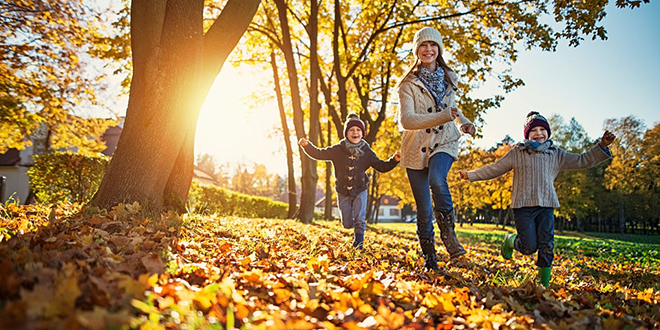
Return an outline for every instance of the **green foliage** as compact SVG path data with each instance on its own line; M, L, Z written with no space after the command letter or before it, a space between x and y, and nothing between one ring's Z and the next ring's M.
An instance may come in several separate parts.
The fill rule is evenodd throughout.
M254 218L286 218L288 209L288 204L281 202L276 202L268 198L252 196L213 186L200 185L198 181L193 181L189 195L189 199L188 203L193 211L197 213L215 214L221 216L253 217Z
M28 172L30 188L33 190L38 201L47 203L51 203L59 201L88 202L96 192L104 175L109 161L105 155L90 156L77 154L70 152L60 152L48 153L35 157L34 166Z

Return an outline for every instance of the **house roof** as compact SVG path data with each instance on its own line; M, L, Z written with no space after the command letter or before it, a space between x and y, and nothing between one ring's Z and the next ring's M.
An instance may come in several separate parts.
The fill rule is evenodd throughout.
M317 207L325 207L325 196L323 196L319 199L318 199L315 205ZM337 207L337 202L336 198L333 198L331 204L332 207Z
M116 148L122 129L120 126L114 126L108 128L104 133L100 139L106 144L106 149L102 153L107 156L112 156Z
M0 166L14 166L19 163L21 159L20 154L18 149L12 148L3 154L0 154Z
M382 197L380 201L380 205L387 205L398 206L399 201L397 198L387 195L382 196ZM317 199L317 201L315 205L318 207L324 207L325 205L325 196L324 194L321 198ZM336 198L332 198L332 206L335 207L337 206Z
M388 195L383 195L380 201L380 204L383 205L392 205L397 206L399 202L399 199L393 197Z
M201 181L210 182L216 185L220 185L219 184L218 178L207 172L203 170L195 165L194 168L193 178L197 179Z

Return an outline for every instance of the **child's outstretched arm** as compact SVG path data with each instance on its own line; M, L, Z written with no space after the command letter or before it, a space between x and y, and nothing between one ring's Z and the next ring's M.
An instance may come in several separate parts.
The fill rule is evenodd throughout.
M612 133L606 130L603 135L599 143L599 144L602 148L606 148L615 140L616 136Z
M469 178L467 172L468 171L463 170L459 170L458 173L460 178L464 180L469 180Z
M401 153L398 149L397 151L393 156L394 160L398 162L401 160Z

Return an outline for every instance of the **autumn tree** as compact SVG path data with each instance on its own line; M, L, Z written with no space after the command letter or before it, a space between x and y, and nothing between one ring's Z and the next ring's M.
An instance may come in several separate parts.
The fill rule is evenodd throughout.
M215 16L208 25L204 25L205 0L181 1L174 0L157 2L133 1L130 10L131 26L132 78L124 128L106 174L93 201L99 206L108 207L125 201L138 201L155 208L166 206L181 209L187 198L193 172L195 128L200 109L209 90L227 57L244 33L259 5L260 0L229 0L219 13L212 11Z
M325 108L335 127L339 132L348 111L358 112L368 128L367 141L373 142L385 117L394 116L392 97L394 85L404 70L414 60L407 46L418 27L431 24L439 30L445 39L446 59L462 78L459 84L459 104L465 113L479 125L484 110L499 106L503 97L498 94L486 99L473 99L469 92L491 76L499 80L503 91L508 92L523 84L522 80L512 75L509 68L517 58L519 46L553 51L560 40L567 40L571 46L578 46L586 37L606 39L606 30L598 24L604 15L606 2L577 3L560 1L516 2L457 2L429 3L417 1L336 1L319 7L315 1L265 2L265 11L250 29L267 36L278 47L286 47L279 53L288 67L286 73L290 80L289 98L294 109L294 125L313 141L319 137L312 132L316 123L316 107L318 87ZM303 163L303 185L310 179L316 182L315 173ZM636 8L641 4L636 1L618 1L616 6ZM303 122L298 109L309 119L309 135L304 127L298 128ZM308 103L300 103L301 86L307 87ZM558 24L549 25L541 22L548 17ZM256 42L250 54L258 54L259 48ZM306 85L300 84L300 78L305 79ZM318 13L318 25L315 20L314 13Z
M26 0L22 1L1 1L0 6L0 80L0 154L11 148L21 149L36 142L35 153L41 153L62 148L76 148L84 153L100 152L105 148L99 138L106 128L117 122L104 120L84 118L84 110L98 105L96 97L104 85L101 80L104 74L95 71L88 53L93 45L93 37L102 26L96 23L94 17L99 15L100 9L93 7L81 0L65 1Z
M577 229L582 230L583 226L582 222L589 215L597 212L597 205L595 204L596 192L602 184L602 180L593 176L595 169L582 169L582 170L560 171L555 181L555 188L559 199L560 207L555 210L559 219L575 220ZM548 119L552 130L551 138L555 146L563 149L571 153L580 154L590 149L596 143L590 139L582 126L573 117L567 124L560 115L554 114Z
M617 138L609 148L615 156L605 173L606 187L617 194L618 203L618 211L614 218L618 219L618 231L622 233L625 232L627 213L631 211L630 207L635 194L644 183L640 178L641 172L640 165L642 161L642 139L645 128L643 122L633 116L629 116L624 118L606 120L605 127L616 135Z
M642 151L641 171L642 181L645 182L640 192L642 196L641 201L644 213L644 222L641 229L646 233L660 233L660 205L657 201L658 196L660 196L660 124L656 124L653 128L646 131L642 141L643 146Z

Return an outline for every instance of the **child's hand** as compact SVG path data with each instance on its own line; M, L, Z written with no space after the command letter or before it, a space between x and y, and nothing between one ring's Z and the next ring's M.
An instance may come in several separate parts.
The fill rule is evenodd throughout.
M475 127L473 124L465 124L460 127L460 128L463 133L468 134L472 136L475 136L476 132L476 128Z
M393 157L394 157L395 161L399 162L401 158L401 154L399 150L398 149L396 153L395 153Z
M301 147L306 147L308 144L309 143L307 139L303 138L301 138L298 143Z
M599 143L601 147L606 148L613 142L616 137L614 134L606 130L603 135Z
M455 108L451 108L451 114L452 120L458 118L459 114L458 116L458 109L454 107Z
M464 170L459 170L458 173L460 178L464 180L468 180L469 179L468 176L467 172Z

